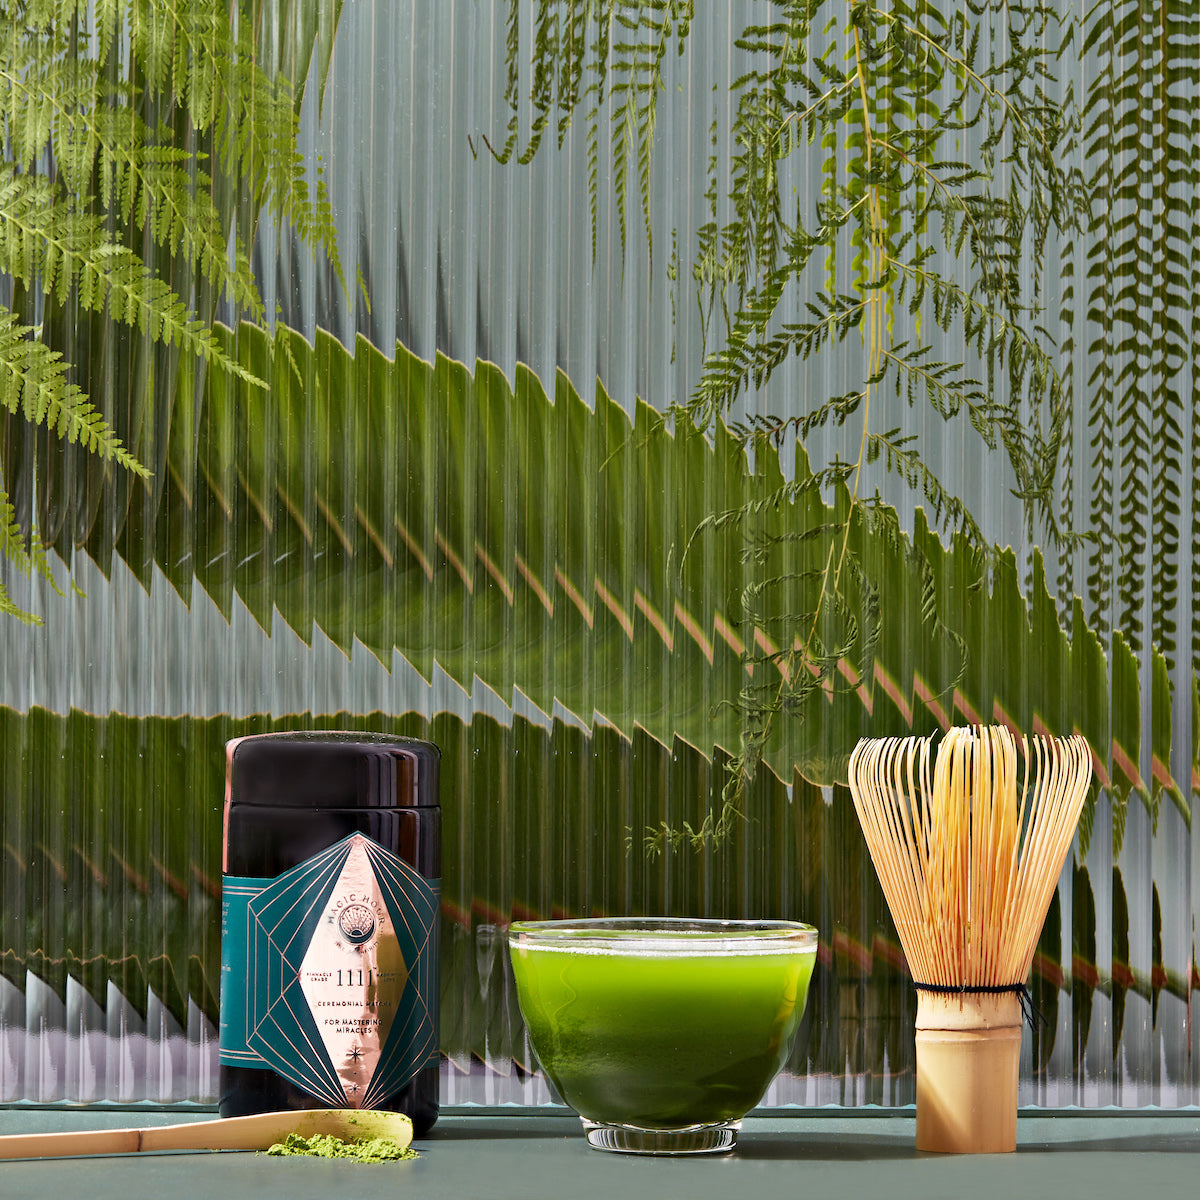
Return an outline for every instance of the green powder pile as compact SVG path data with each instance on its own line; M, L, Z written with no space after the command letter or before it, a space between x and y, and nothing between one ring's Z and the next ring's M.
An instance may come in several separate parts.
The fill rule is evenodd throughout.
M315 1156L334 1159L347 1159L358 1162L371 1163L408 1160L418 1157L417 1152L409 1147L402 1147L395 1139L385 1137L347 1141L335 1136L317 1134L310 1138L297 1134L289 1134L282 1142L272 1145L265 1153L277 1156Z

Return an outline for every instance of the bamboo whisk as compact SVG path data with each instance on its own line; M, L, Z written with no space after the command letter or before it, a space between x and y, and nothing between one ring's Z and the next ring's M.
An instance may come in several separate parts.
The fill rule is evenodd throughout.
M932 739L916 737L860 740L849 762L849 782L858 817L918 991L917 1149L972 1151L1014 1150L1021 1001L1041 928L1072 840L1091 777L1091 753L1084 737L1015 739L1005 726L949 729L931 765Z

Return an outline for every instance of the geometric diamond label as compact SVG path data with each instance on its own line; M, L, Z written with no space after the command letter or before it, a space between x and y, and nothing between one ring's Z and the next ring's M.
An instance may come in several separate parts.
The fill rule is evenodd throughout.
M359 1107L378 1063L409 974L383 895L361 840L353 846L325 906L325 913L302 960L300 971L301 987L331 1062L343 1085L346 1107Z
M273 1069L323 1103L335 1107L376 1107L403 1087L438 1054L438 932L440 881L428 880L388 850L362 834L353 834L272 880L228 876L224 878L220 1058L229 1064Z

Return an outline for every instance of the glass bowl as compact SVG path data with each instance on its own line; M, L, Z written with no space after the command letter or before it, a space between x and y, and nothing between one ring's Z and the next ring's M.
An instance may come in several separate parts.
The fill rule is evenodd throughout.
M599 918L511 924L509 944L519 1001L534 1053L565 1102L581 1116L589 1145L599 1149L654 1154L715 1153L733 1149L742 1117L758 1102L788 1057L804 1008L817 948L817 932L812 926L786 921L733 921L662 918Z

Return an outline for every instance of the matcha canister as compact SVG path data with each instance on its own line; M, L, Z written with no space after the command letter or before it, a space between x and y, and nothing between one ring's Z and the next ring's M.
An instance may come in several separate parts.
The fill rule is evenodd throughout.
M438 790L439 750L425 741L370 734L324 732L273 734L236 739L228 744L223 847L223 909L220 1015L220 1112L223 1117L315 1107L387 1109L408 1114L418 1135L431 1128L438 1114L438 943L441 835Z

